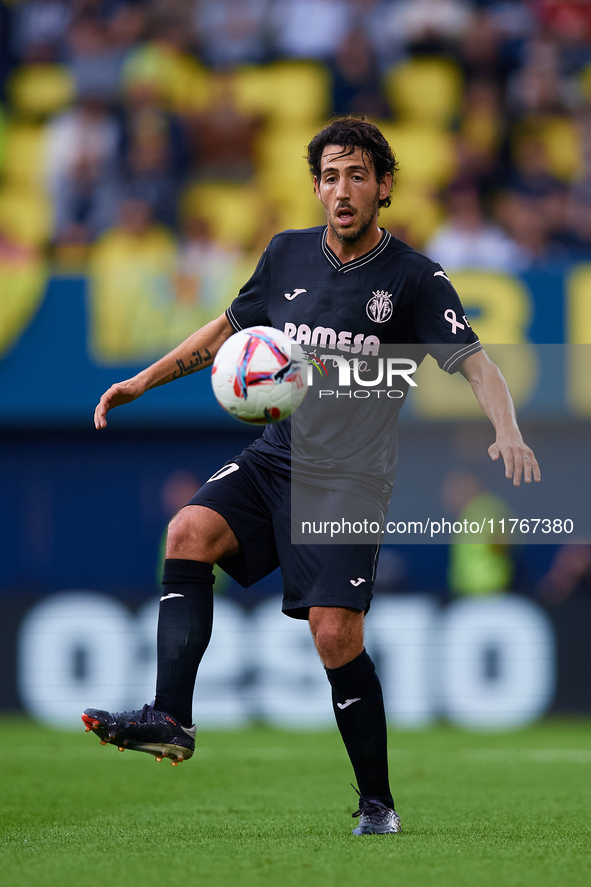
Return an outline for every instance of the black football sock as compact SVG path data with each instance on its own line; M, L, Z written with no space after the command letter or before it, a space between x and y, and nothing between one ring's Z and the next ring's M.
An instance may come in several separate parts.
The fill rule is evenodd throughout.
M333 706L337 723L356 776L360 793L365 798L379 799L389 807L394 807L388 779L387 742L386 720L381 686L372 660L365 650L350 662L338 668L325 670L332 688Z
M210 640L213 622L213 588L214 578L212 564L184 559L166 559L164 563L162 594L160 605L157 639L158 669L157 673L156 696L154 706L157 710L169 713L185 726L192 725L192 699L197 670Z

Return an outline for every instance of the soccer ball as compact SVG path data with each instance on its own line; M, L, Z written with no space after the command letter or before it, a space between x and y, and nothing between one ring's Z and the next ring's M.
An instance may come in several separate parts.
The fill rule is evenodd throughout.
M280 331L271 327L259 326L241 330L226 340L216 355L212 369L212 385L215 396L222 407L235 418L248 423L263 425L280 421L288 417L302 402L307 392L307 365L302 347Z

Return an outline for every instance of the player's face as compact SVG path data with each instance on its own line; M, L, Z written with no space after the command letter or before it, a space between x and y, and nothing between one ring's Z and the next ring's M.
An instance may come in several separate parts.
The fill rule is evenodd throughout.
M380 181L377 180L372 160L357 147L352 154L347 153L350 149L342 146L328 145L323 152L321 160L321 177L314 180L315 190L326 211L329 229L341 244L352 244L362 239L372 229L377 228L377 218L380 200L385 198L389 193L391 185L391 177L389 173Z

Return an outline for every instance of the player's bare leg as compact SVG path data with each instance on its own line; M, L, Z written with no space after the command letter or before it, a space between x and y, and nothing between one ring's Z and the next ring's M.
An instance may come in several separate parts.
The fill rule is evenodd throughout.
M400 820L394 808L388 777L386 721L381 687L372 661L363 646L363 612L346 608L330 607L311 607L309 613L310 626L318 652L324 664L332 690L333 707L336 719L359 785L359 810L353 815L361 817L353 835L396 833L400 831Z
M223 557L238 553L239 545L235 535L224 518L218 513L209 508L198 505L190 505L181 509L171 521L168 530L166 548L166 557L171 558L195 560L213 564Z
M311 607L309 613L309 622L314 641L320 657L326 668L335 669L351 661L363 652L363 629L364 615L362 611L338 607Z
M225 519L209 508L191 505L181 509L169 526L157 636L158 668L156 695L153 705L146 705L139 711L114 713L88 708L82 716L86 729L95 732L103 742L117 745L122 751L126 748L151 753L158 760L168 756L175 765L193 755L196 729L192 724L192 698L197 669L210 640L213 620L213 564L219 559L237 552L240 546Z

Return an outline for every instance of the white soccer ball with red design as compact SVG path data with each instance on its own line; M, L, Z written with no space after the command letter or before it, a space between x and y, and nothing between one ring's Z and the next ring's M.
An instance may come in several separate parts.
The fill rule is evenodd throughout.
M235 418L248 423L264 425L285 419L301 404L307 392L307 363L302 347L280 331L271 327L261 326L244 329L234 334L223 344L215 358L212 370L212 385L215 396L222 407Z

